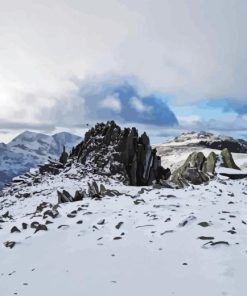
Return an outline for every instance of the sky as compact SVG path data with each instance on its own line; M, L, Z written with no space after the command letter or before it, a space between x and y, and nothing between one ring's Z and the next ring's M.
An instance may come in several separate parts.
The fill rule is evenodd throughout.
M247 139L247 33L247 0L76 0L0 0L0 142L6 143L23 130L30 130L51 134L61 131L67 131L82 135L87 123L91 126L100 121L114 120L122 126L136 126L142 131L146 129L152 138L160 139L188 131L198 131L205 130Z

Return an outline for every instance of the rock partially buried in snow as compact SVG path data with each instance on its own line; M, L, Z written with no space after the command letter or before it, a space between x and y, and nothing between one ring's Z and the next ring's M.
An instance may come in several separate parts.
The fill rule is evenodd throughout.
M4 246L11 249L15 246L16 242L12 241L8 241L4 243Z
M17 232L18 233L22 232L15 226L14 226L12 227L10 232L13 233Z
M48 229L46 225L40 224L36 227L36 229L34 233L37 233L39 231L48 231Z

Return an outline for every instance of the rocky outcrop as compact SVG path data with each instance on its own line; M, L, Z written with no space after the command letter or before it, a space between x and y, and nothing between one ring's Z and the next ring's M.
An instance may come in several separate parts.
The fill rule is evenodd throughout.
M198 185L209 180L209 178L205 172L203 172L204 165L206 161L206 159L203 153L201 152L194 152L189 155L189 156L183 165L183 166L176 170L173 174L171 179L174 183L180 187L182 187L186 186L190 183L195 184L193 185Z
M62 170L63 166L62 163L50 160L49 159L48 163L45 164L40 166L39 168L39 172L42 174L44 174L48 173L54 175L60 174L59 173L61 168Z
M203 165L203 172L205 173L214 174L215 172L216 165L218 158L218 156L213 152L211 152L208 156L206 160Z
M223 163L222 165L223 167L235 169L240 170L240 169L235 163L232 156L231 151L230 153L229 149L226 148L222 150L221 154Z
M61 193L58 189L57 191L58 200L58 204L70 202L74 202L83 200L86 196L86 193L83 191L76 191L74 197L68 192L69 191L63 190Z
M128 185L142 186L147 185L151 185L154 181L157 182L168 179L170 176L170 170L166 169L161 166L161 160L157 153L156 149L151 148L148 136L144 133L139 137L138 132L136 128L126 128L122 130L114 121L105 123L99 123L85 134L84 141L72 150L71 157L76 157L78 161L85 165L90 172L110 176L117 176Z
M106 189L104 185L102 184L100 184L100 187L94 180L92 183L88 183L88 196L95 199L100 199L106 196L110 196L111 197L115 196L119 196L122 194L119 191L115 190Z
M209 181L210 177L214 176L217 163L219 160L219 166L234 169L240 170L234 161L231 152L227 148L222 150L220 157L213 152L210 153L207 158L206 158L202 152L195 152L191 153L183 165L173 173L171 180L179 187L183 187L189 184L199 185L205 182ZM237 179L246 176L243 174L235 174L219 173L221 174L233 179Z
M67 163L68 157L69 156L65 149L65 145L63 148L63 151L60 157L59 162L63 164L64 165Z

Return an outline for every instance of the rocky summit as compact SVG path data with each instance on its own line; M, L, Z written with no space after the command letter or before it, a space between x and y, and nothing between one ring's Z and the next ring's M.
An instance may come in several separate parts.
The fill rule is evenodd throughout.
M154 182L158 183L162 180L167 180L170 176L170 170L161 166L161 159L157 154L157 150L151 148L149 137L144 132L140 137L136 128L126 128L122 129L113 121L105 123L99 123L87 132L83 141L73 149L70 157L75 158L81 163L85 165L90 172L108 176L119 176L124 183L129 185L140 186L150 185Z

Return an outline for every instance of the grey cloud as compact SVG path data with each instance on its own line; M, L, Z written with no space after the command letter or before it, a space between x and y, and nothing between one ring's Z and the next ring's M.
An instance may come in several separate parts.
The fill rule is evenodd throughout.
M40 124L30 123L20 122L6 121L0 120L0 129L16 130L26 130L24 129L40 130L46 132L50 132L54 130L55 130L55 126L52 124ZM1 130L1 133L8 133L8 131L3 131Z
M42 90L57 96L64 94L71 86L68 78L72 75L83 78L88 75L102 75L113 72L122 75L133 75L139 78L149 90L172 94L179 103L219 97L237 97L244 102L247 94L247 63L246 56L247 48L246 19L247 2L243 0L234 1L226 0L194 0L182 1L158 0L154 2L147 0L100 1L96 0L85 1L73 0L67 1L51 0L43 0L42 4L36 1L4 1L1 6L0 19L1 48L5 54L0 55L1 73L1 85L0 90L1 100L16 102L16 91L27 93L37 93ZM7 117L13 111L10 105L5 112ZM40 101L50 105L43 96Z
M73 93L69 100L61 98L53 107L46 110L47 111L41 110L40 116L47 116L47 120L52 118L54 125L67 126L76 126L98 121L112 120L116 120L120 122L130 122L160 126L173 126L179 124L175 115L166 103L164 99L155 95L144 96L140 95L137 87L132 79L128 78L112 76L111 78L99 78L77 81L77 91ZM141 104L141 109L133 105L133 97Z

